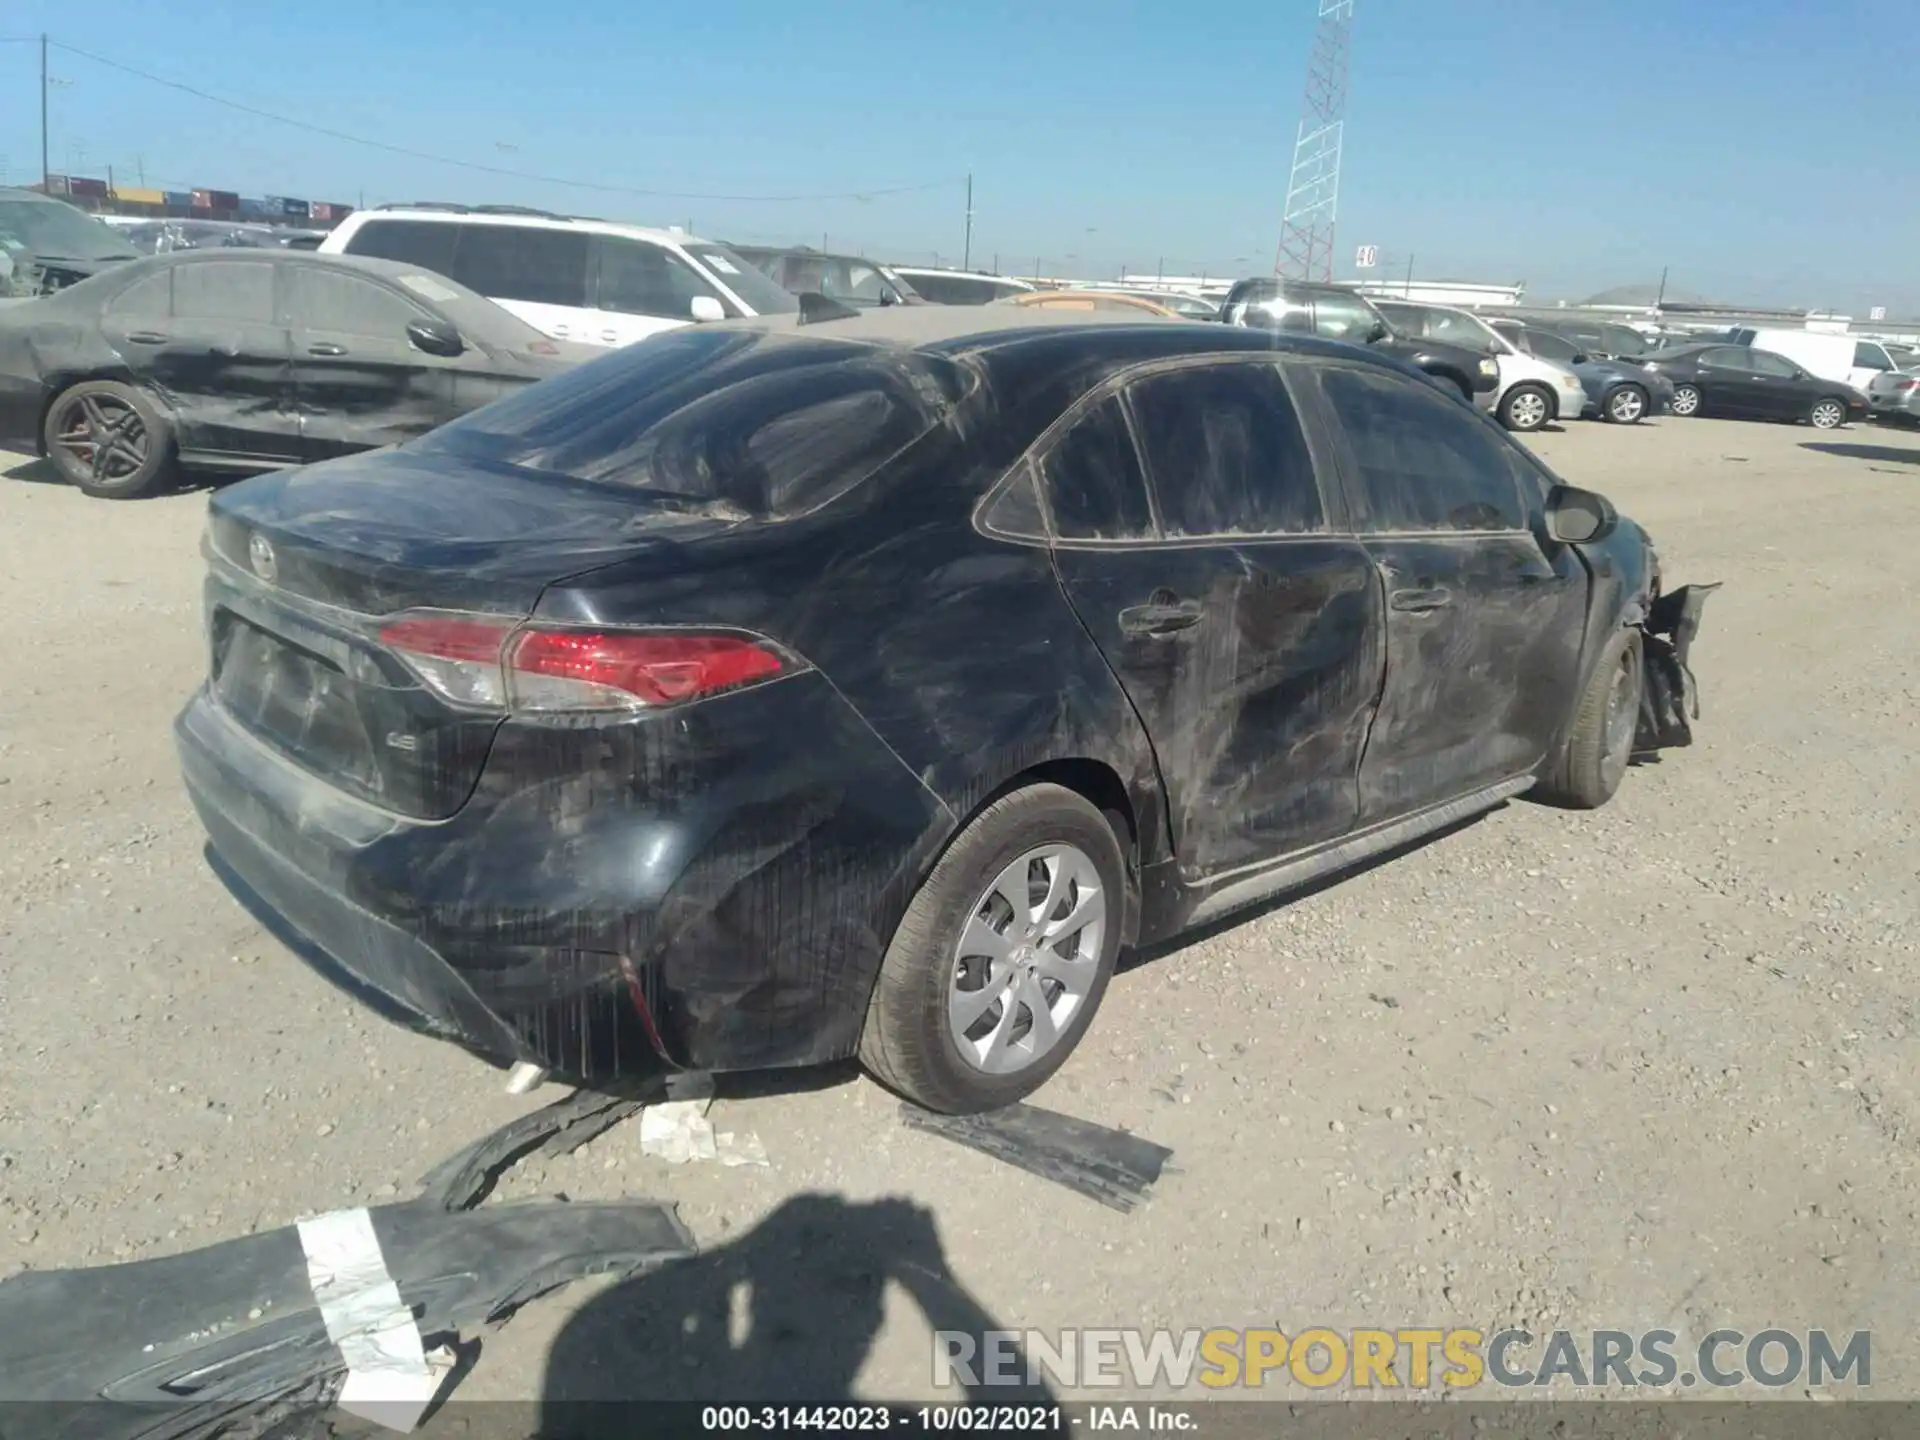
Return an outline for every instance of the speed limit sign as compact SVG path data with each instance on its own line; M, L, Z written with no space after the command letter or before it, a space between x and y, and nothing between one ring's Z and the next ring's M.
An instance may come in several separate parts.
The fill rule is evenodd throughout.
M1378 253L1377 247L1372 245L1362 245L1357 247L1355 262L1356 268L1366 269L1375 267L1377 263Z

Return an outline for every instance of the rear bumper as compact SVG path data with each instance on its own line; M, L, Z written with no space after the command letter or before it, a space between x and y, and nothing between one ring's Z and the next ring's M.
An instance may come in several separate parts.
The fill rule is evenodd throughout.
M0 448L37 455L40 447L39 425L44 392L38 380L0 373Z
M1889 396L1870 396L1870 413L1878 418L1911 419L1920 418L1920 389Z
M581 1082L641 1076L666 1068L732 1070L816 1063L853 1054L884 945L921 867L947 829L947 813L818 675L706 702L665 725L525 731L504 725L472 800L447 822L411 821L334 790L251 737L202 690L174 727L186 787L209 835L210 862L243 904L330 980L396 1018L502 1063L524 1060ZM733 727L751 728L764 754L734 743Z

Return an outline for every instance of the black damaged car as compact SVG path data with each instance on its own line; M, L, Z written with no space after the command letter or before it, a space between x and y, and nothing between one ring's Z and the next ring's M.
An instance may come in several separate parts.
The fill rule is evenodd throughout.
M997 1108L1039 1087L1087 1032L1123 948L1164 940L1523 794L1590 808L1616 792L1634 748L1684 729L1684 655L1698 592L1664 595L1647 538L1409 367L1350 345L1229 327L903 306L825 321L741 321L687 329L620 351L395 449L245 481L213 498L206 541L210 678L176 722L184 772L218 871L245 903L338 982L485 1057L583 1080L802 1065L858 1055L883 1083L943 1112Z
M0 445L45 455L64 478L92 496L122 500L146 494L182 465L241 474L320 460L412 439L445 422L602 352L549 339L497 305L437 274L383 260L276 250L181 251L117 265L54 294L0 309Z

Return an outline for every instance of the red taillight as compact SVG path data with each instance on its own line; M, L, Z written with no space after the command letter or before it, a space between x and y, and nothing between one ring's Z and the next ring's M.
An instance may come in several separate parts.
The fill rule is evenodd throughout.
M742 636L660 633L581 632L529 630L515 642L507 659L515 708L542 710L603 709L674 704L769 677L782 669L778 655Z
M1895 383L1892 389L1897 393L1914 389L1920 385L1920 380L1912 379L1906 379Z
M785 668L780 654L751 637L731 634L517 628L513 622L476 617L423 613L398 617L381 627L380 639L435 691L458 704L536 713L636 710L680 703L776 676Z

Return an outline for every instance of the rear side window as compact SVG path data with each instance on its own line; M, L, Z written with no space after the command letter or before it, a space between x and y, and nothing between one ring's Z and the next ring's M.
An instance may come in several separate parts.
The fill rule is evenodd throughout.
M686 501L690 511L773 519L812 510L858 485L893 455L940 425L961 393L960 374L945 362L917 357L850 355L844 343L691 327L649 339L473 412L416 442L421 450Z
M377 219L368 221L352 233L344 247L347 253L388 259L449 276L453 276L455 250L460 226L450 222Z
M176 318L218 320L270 325L275 323L274 288L274 266L265 262L217 262L180 264L173 272L173 313Z
M313 266L295 266L289 273L290 314L293 324L304 328L404 342L407 325L428 313L379 284L354 275Z
M1362 528L1378 532L1497 531L1524 529L1525 519L1507 443L1472 412L1419 383L1392 375L1328 366L1319 372L1321 388L1347 441L1360 491Z
M1750 367L1754 373L1788 379L1794 378L1798 373L1798 367L1785 358L1770 352L1753 350L1748 352Z
M1527 349L1536 357L1570 364L1576 355L1582 353L1573 341L1557 334L1539 330L1528 330L1526 334Z
M1743 347L1723 346L1709 349L1700 355L1698 364L1712 368L1735 370L1744 370L1750 368L1750 352Z
M108 308L108 313L129 318L167 318L171 312L172 269L162 269L140 279L117 295Z
M487 298L579 308L587 308L589 249L588 236L583 232L494 224L462 224L452 277Z
M1089 411L1055 444L1040 465L1055 535L1061 539L1118 540L1145 538L1154 533L1144 474L1119 399L1111 396Z
M1325 529L1324 509L1304 436L1278 368L1271 364L1247 363L1183 369L1148 377L1131 385L1128 394L1166 535L1309 533Z
M1856 368L1864 368L1885 370L1894 368L1886 353L1879 345L1866 342L1857 342L1852 364Z

